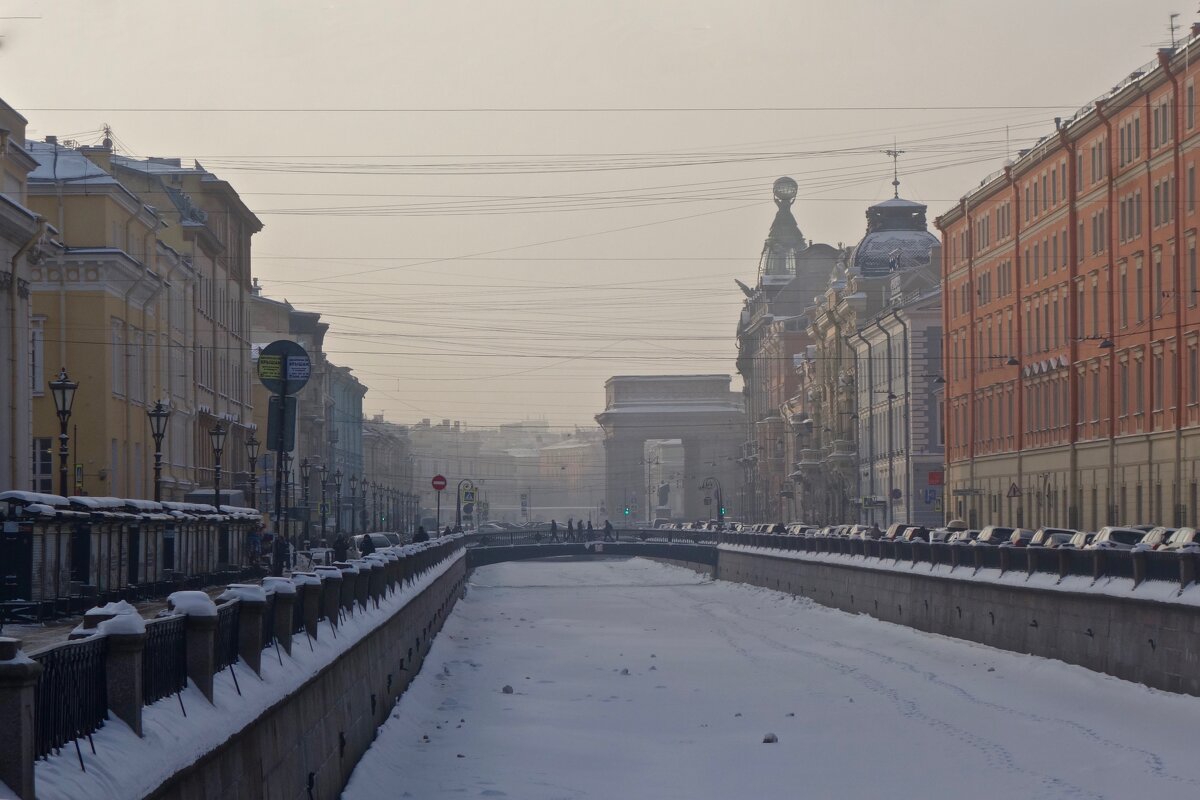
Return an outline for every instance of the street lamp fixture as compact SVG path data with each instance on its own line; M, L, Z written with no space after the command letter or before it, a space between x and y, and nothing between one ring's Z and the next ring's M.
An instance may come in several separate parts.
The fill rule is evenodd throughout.
M250 469L251 497L252 503L255 508L258 504L257 485L257 474L256 470L261 444L252 431L245 443L247 457Z
M363 529L363 533L367 533L367 491L369 486L369 482L364 472L359 479L359 494L361 503L360 518L360 523Z
M74 396L79 383L71 381L63 366L56 380L49 382L60 424L59 448L60 464L60 494L64 497L68 495L67 463L69 454L67 428L72 411Z
M310 533L310 512L309 503L310 481L313 464L310 461L308 457L304 457L301 462L300 468L300 472L302 484L302 501L304 509L304 539L308 541Z
M156 401L155 405L146 411L151 425L152 437L155 443L154 464L154 499L157 503L161 501L162 443L165 435L170 412L168 408L160 401Z
M325 464L318 465L318 471L321 491L319 508L322 545L326 544L326 511L328 480L328 471Z
M339 467L333 474L333 480L335 504L334 508L335 528L335 538L340 535L341 516L340 515L340 505L343 474Z
M214 504L218 514L221 509L220 494L222 463L221 459L227 432L226 428L218 421L209 432L210 440L214 455Z

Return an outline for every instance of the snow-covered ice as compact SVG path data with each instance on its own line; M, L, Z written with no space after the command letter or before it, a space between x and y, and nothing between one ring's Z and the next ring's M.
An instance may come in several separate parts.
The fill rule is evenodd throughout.
M998 798L1200 798L1200 761L1195 754L1200 698L1169 694L1055 661L1010 653L841 612L770 590L706 579L687 569L637 560L518 562L481 568L435 642L421 672L354 773L344 796L350 800L483 797L651 800L760 798Z

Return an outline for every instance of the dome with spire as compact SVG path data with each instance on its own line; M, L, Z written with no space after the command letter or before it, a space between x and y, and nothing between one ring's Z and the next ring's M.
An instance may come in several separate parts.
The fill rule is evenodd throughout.
M773 185L774 201L778 209L765 242L760 258L759 271L760 279L765 276L793 276L796 270L796 256L807 247L806 242L791 211L798 187L793 179L785 176L776 180Z
M929 264L932 250L938 243L937 237L928 231L925 205L902 198L897 196L867 208L867 233L855 248L853 267L856 272L866 277L884 276L890 273Z

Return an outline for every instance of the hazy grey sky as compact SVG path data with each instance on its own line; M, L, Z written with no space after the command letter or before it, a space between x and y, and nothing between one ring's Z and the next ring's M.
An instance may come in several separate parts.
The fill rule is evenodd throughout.
M1168 13L1182 10L1181 31L1196 18L1181 0L891 0L884 2L657 0L384 1L218 0L187 4L152 0L0 0L0 17L40 16L0 21L0 96L30 118L33 137L51 134L93 143L103 123L112 124L124 153L192 157L234 184L267 225L255 239L255 273L269 294L323 314L332 326L327 349L370 387L366 407L398 421L448 417L479 425L543 415L558 425L588 424L603 404L603 380L616 373L734 372L734 330L742 296L731 279L751 282L773 211L769 188L776 175L794 175L801 187L794 215L808 238L837 244L861 237L865 206L890 195L890 164L879 151L899 142L904 196L930 204L931 218L1064 116L1112 86L1169 41Z

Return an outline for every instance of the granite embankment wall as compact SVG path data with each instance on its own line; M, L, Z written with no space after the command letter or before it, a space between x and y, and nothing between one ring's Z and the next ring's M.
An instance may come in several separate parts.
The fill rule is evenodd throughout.
M721 548L716 577L803 596L830 607L1002 649L1056 659L1167 691L1200 695L1200 607L1101 594L1059 591L864 566L775 556L748 550Z
M272 800L323 800L339 796L354 767L373 741L378 727L386 719L398 697L415 677L431 644L465 586L466 558L460 558L413 600L295 691L229 738L227 742L163 784L151 797L157 800L210 800L214 798L268 798Z

